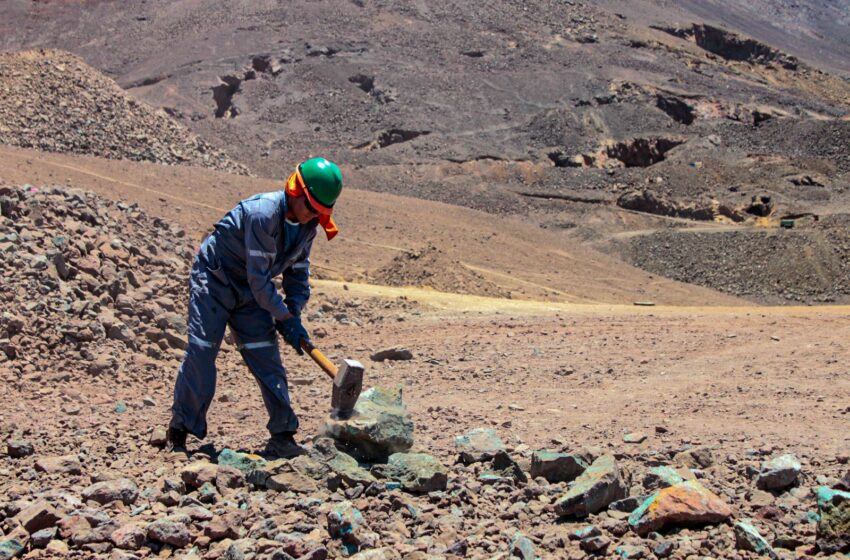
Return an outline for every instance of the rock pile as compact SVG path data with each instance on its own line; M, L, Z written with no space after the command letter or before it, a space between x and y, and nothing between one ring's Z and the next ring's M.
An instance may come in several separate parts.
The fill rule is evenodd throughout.
M78 189L0 187L0 303L0 366L5 364L16 379L38 371L51 370L66 378L83 368L91 376L114 374L128 353L140 353L156 359L181 355L185 344L185 281L194 252L182 230L148 216L135 205L113 203Z
M54 50L39 50L16 53L0 53L0 143L55 152L87 154L113 159L125 159L174 165L186 164L247 175L246 168L192 133L163 112L154 109L130 97L116 83L71 54Z

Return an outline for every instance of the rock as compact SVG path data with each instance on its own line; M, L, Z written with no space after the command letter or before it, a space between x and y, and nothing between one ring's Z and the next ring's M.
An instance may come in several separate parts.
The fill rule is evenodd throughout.
M675 469L667 465L649 468L642 482L643 487L647 490L654 490L669 487L687 480L694 480L695 478L691 472L685 468Z
M38 459L35 464L36 470L50 474L62 473L63 474L78 475L82 474L82 467L76 455L68 455L56 457L46 457Z
M581 540L579 543L580 548L585 552L592 554L604 554L611 542L610 539L603 536L593 536Z
M835 490L824 487L819 487L816 492L819 520L817 526L817 537L816 541L819 549L826 554L850 552L850 492Z
M681 452L676 455L674 459L678 465L693 469L704 469L714 465L714 459L712 450L707 447L696 447Z
M23 440L9 440L7 443L7 453L9 457L16 458L22 458L34 454L34 449L31 443Z
M46 551L60 558L65 557L69 554L69 548L67 544L60 540L51 540L45 548Z
M143 527L137 523L128 523L118 528L110 534L110 540L117 548L125 550L139 550L146 541L146 532Z
M85 501L94 501L102 505L115 501L120 501L126 505L130 505L134 503L138 496L138 488L134 482L126 478L121 478L114 480L110 480L96 483L89 486L83 490L82 496Z
M497 435L495 430L491 428L475 428L465 434L455 438L455 445L460 454L459 461L465 464L469 464L491 460L497 452L505 450L505 445Z
M5 539L0 541L0 560L10 560L22 554L24 550L24 545L16 539Z
M504 451L499 451L494 456L489 470L483 472L478 480L489 477L492 480L508 480L512 482L518 482L527 483L527 477L518 464Z
M254 454L244 453L225 448L219 454L217 460L219 466L233 467L241 471L246 478L254 471L266 464L266 461L261 456Z
M643 504L630 515L629 523L634 531L642 536L669 526L677 527L700 524L711 524L726 521L732 514L730 507L717 496L696 481L686 481L661 490L646 499Z
M332 538L342 540L343 544L351 546L354 549L359 548L362 541L361 533L366 530L365 521L361 512L349 501L344 501L335 506L328 514L327 519L327 527L328 533Z
M748 521L739 521L734 524L734 530L736 545L737 549L753 552L761 556L765 556L769 557L773 560L778 560L778 556L767 541L761 535L757 529Z
M167 443L167 428L160 426L153 429L149 439L149 443L151 446L163 448Z
M182 481L190 488L199 488L206 483L214 484L217 473L217 465L204 461L198 461L182 468L180 474Z
M656 557L661 558L667 558L672 554L676 547L675 543L672 541L662 541L654 546L653 551Z
M572 454L547 451L538 451L532 454L531 470L530 473L532 479L542 477L551 483L564 482L570 482L579 476L587 469L588 465L582 458Z
M558 515L565 516L570 515L583 516L604 510L612 502L624 498L626 494L626 489L616 462L612 455L603 455L595 460L572 484L568 490L555 504L555 510Z
M360 467L359 463L351 456L341 452L337 452L333 459L327 462L328 467L348 485L351 486L361 485L368 486L378 480L368 471Z
M623 545L616 547L614 554L626 560L640 559L645 557L647 552L646 547L629 545Z
M227 514L215 516L207 525L204 530L204 534L214 541L226 539L238 539L241 535L241 516L234 513L227 513Z
M795 483L802 468L798 459L792 454L785 454L774 458L762 464L756 483L758 487L764 490L780 490L788 487Z
M390 456L387 466L383 469L383 474L387 479L399 481L406 491L414 493L426 493L446 490L448 477L447 470L437 459L430 455L422 453L395 453Z
M370 356L373 361L382 362L386 360L410 360L413 358L413 354L409 349L402 347L391 347L389 348L381 349Z
M185 524L177 520L173 520L168 518L163 518L150 523L147 527L147 537L152 540L180 548L184 547L191 542L191 535Z
M406 452L413 446L414 425L403 403L400 386L395 392L373 387L362 393L356 403L353 416L348 420L328 419L322 429L323 434L336 440L341 449L359 461L368 462L386 462L390 454Z
M33 548L44 548L56 537L58 530L56 527L48 527L32 533L30 540L30 543Z
M216 474L215 485L219 492L223 494L230 490L238 489L246 485L246 481L245 476L241 470L230 466L219 464Z
M16 517L21 526L30 534L45 528L52 527L61 519L52 505L43 500L37 502L21 510Z
M519 531L517 531L511 539L510 547L511 557L520 558L523 560L535 560L540 557L537 556L533 542Z
M626 443L638 444L643 442L647 439L647 435L642 432L632 432L624 435L622 440Z
M269 477L266 481L265 485L267 489L278 492L313 493L317 491L317 486L315 481L311 478L301 473L290 465L285 465L281 470Z
M844 476L834 487L835 489L845 491L850 491L850 470Z

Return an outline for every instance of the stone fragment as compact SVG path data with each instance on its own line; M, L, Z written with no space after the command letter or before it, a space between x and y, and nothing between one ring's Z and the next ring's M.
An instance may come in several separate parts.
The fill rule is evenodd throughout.
M455 438L455 445L460 454L459 461L465 464L469 464L491 460L497 452L505 450L505 445L497 435L495 430L491 428L475 428L465 434Z
M801 464L797 458L792 454L785 454L774 458L762 464L756 483L758 487L764 490L782 490L795 483L802 468Z
M22 554L24 550L24 544L16 539L4 539L0 541L0 560L10 560Z
M517 462L512 459L505 451L499 451L494 455L489 469L483 472L479 478L489 479L494 481L501 480L508 480L512 482L518 482L527 483L527 477Z
M653 551L656 557L661 558L666 558L670 556L674 551L676 547L675 542L671 541L661 541L654 546Z
M593 536L581 540L579 543L580 548L585 552L592 554L604 554L611 542L610 539L603 536Z
M626 443L638 444L643 442L647 439L647 435L642 432L632 432L624 435L622 440Z
M238 539L241 535L241 516L232 512L222 515L217 515L208 523L204 530L204 534L212 540L215 541L226 539Z
M280 470L267 479L265 485L267 489L279 492L293 492L303 494L309 494L317 491L317 486L315 481L311 478L303 474L290 465L286 465L286 468Z
M167 518L163 518L155 521L149 524L146 531L147 537L151 540L181 548L187 546L191 541L191 535L185 523Z
M217 465L204 461L199 461L189 464L181 469L180 474L182 481L190 488L199 488L206 483L214 483L217 475Z
M587 469L588 465L583 459L573 454L563 453L542 450L532 453L531 472L531 479L542 477L551 483L564 482L570 482L579 476Z
M401 483L403 490L414 493L426 493L446 490L448 477L446 468L433 456L422 453L396 453L389 456L388 464L383 470L384 477Z
M332 538L341 540L343 544L352 547L350 551L356 551L359 547L362 541L362 537L361 533L366 530L365 521L361 512L349 501L345 501L334 506L327 516L327 527L328 533Z
M818 512L817 536L816 541L819 549L826 554L843 553L850 552L850 492L830 489L826 487L819 487L816 492Z
M737 549L753 552L763 557L768 557L774 560L778 560L778 556L771 546L750 522L741 520L734 524L734 532Z
M164 447L167 443L167 428L159 426L152 430L149 440L149 445L156 447Z
M254 471L266 464L266 460L259 455L240 452L225 448L219 454L217 460L219 466L233 467L241 471L246 478Z
M389 348L381 349L370 356L373 361L382 362L388 360L410 360L413 358L413 354L409 349L402 347L391 347Z
M219 465L216 474L215 485L219 492L223 494L230 490L241 488L246 484L245 476L241 470L227 465Z
M110 534L110 540L117 548L125 550L139 550L146 541L146 532L141 524L135 523L129 523L119 527Z
M68 545L64 542L60 540L55 539L50 541L45 548L47 552L59 558L65 558L69 553L69 549Z
M679 527L700 524L712 524L724 521L732 515L730 507L717 496L696 481L686 481L658 491L644 501L644 503L629 516L629 523L634 531L642 536L669 526Z
M624 498L626 494L626 489L616 462L612 455L603 455L595 460L572 484L568 490L555 504L555 510L558 515L565 516L569 515L580 516L596 513L605 509L612 502Z
M346 420L328 418L322 429L323 434L336 440L341 449L359 461L368 462L386 462L390 454L409 451L413 444L414 425L402 400L401 387L394 392L374 387L363 392L356 403L353 416Z
M9 457L16 458L22 458L34 454L34 449L31 443L23 440L9 440L7 443L7 453Z
M361 484L365 486L377 482L377 480L372 474L361 467L355 458L341 452L337 452L333 458L327 462L328 467L345 482L348 486L355 486Z
M67 456L49 457L44 457L37 460L35 464L36 470L50 474L55 474L59 473L63 474L78 475L82 474L82 467L76 455L65 455Z
M517 531L513 536L510 543L511 556L514 558L519 558L523 560L535 560L539 558L536 552L533 542L521 532Z
M85 501L94 501L102 505L115 501L120 501L126 505L130 505L134 503L138 496L138 488L132 480L125 478L114 479L92 484L83 490L82 496Z
M32 533L30 537L30 543L33 548L45 548L51 540L52 541L56 536L59 530L55 527L48 527Z
M646 548L641 546L627 545L622 545L617 547L614 551L615 555L625 560L636 560L645 557L647 552Z
M691 472L686 468L675 469L672 467L663 465L661 466L653 467L648 470L642 482L643 487L647 490L654 490L669 487L687 480L694 480L695 478Z
M714 465L714 457L711 448L707 447L695 447L679 452L674 459L678 465L693 469L704 469Z
M52 527L60 520L60 518L53 506L44 500L40 500L35 503L28 506L20 511L16 518L20 524L30 534L45 528Z

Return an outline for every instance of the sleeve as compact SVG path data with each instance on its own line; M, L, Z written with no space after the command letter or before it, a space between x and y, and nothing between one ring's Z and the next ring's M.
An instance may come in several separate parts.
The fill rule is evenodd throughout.
M310 263L309 259L314 236L307 243L299 259L292 264L283 274L283 288L285 295L285 303L290 312L295 315L299 315L306 304L310 296L310 288L309 281L310 271L309 269Z
M271 270L276 254L277 245L276 240L272 233L274 229L274 212L259 205L251 207L246 205L243 210L246 269L247 280L254 297L260 307L270 312L274 319L279 320L285 319L289 313L283 299L276 289L271 276Z

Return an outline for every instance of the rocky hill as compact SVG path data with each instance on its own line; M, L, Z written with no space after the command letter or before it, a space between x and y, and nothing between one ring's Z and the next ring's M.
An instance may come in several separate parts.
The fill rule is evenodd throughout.
M172 165L177 164L195 165L245 174L248 170L176 122L162 110L157 110L129 96L114 82L72 54L54 50L37 50L14 53L0 53L0 143L49 151L88 154L102 157L146 161Z

